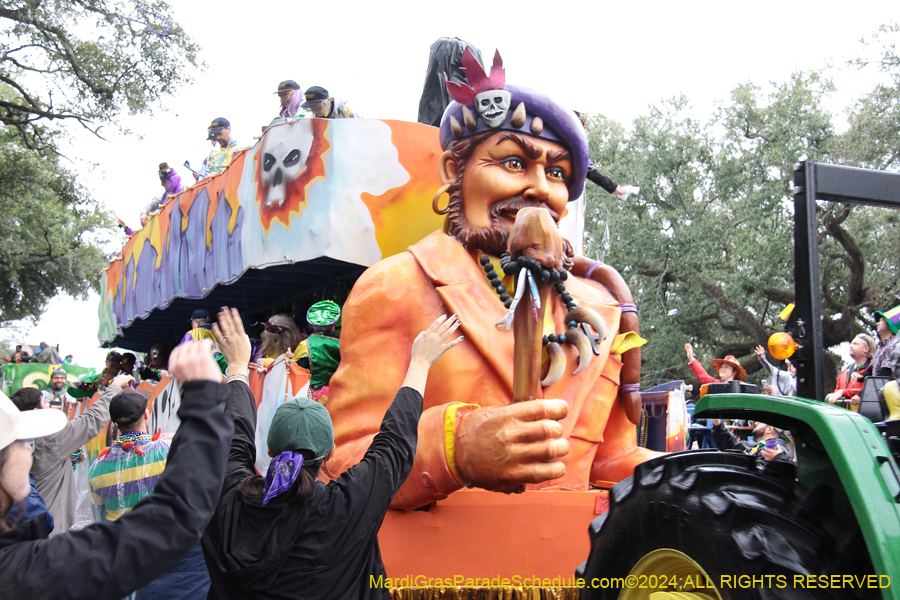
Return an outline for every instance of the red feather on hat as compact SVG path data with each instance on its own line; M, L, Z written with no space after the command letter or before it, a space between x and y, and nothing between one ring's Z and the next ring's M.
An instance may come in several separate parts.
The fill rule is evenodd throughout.
M471 86L450 81L444 72L447 89L451 98L457 102L468 105L473 104L475 95L481 92L498 89L505 89L505 71L502 64L502 58L496 49L490 75L486 75L483 69L468 47L463 53L461 70L466 74Z

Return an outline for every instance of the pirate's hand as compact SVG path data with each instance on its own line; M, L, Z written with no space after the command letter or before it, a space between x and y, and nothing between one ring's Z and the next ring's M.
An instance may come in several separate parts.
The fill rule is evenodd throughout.
M557 460L569 452L569 442L563 436L563 427L559 422L568 413L568 405L564 400L544 400L522 402L505 406L476 408L461 418L455 434L455 460L457 469L464 485L508 493L523 491L525 483L538 483L565 475L565 464Z

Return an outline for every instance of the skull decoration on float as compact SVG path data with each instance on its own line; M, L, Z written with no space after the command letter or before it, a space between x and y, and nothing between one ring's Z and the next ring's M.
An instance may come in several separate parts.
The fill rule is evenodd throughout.
M285 202L287 185L292 183L307 170L307 163L314 138L312 132L312 123L304 120L272 126L264 138L261 151L262 161L260 181L262 189L266 190L265 205L269 207L281 206Z
M327 124L313 119L277 120L266 129L260 148L256 155L257 167L256 173L257 181L256 199L260 206L260 217L266 230L273 220L279 220L287 226L292 215L301 215L306 208L309 185L317 178L325 176L323 155L330 147L324 132Z
M589 160L586 136L577 116L540 92L506 84L501 57L496 53L489 76L468 50L462 60L470 86L446 82L452 101L444 113L439 134L443 153L437 162L443 186L434 194L433 210L446 217L444 226L402 253L376 263L357 281L344 307L340 367L332 379L328 407L334 421L336 449L319 476L332 479L362 458L404 376L412 341L421 329L441 314L459 314L466 341L433 365L426 387L414 467L391 507L410 509L438 500L465 486L507 492L538 488L588 490L592 483L618 481L632 474L635 465L656 454L637 446L634 424L639 420L640 341L633 297L619 274L611 267L575 256L570 243L560 238L557 226L569 203L582 195ZM520 385L518 311L515 336L504 326L517 301L536 341L528 350L531 369L528 385ZM438 208L444 195L450 196L445 208Z

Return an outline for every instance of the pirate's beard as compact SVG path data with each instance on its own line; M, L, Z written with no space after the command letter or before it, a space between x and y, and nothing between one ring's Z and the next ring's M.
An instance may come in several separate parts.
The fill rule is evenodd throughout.
M476 249L487 255L498 257L507 251L509 236L512 228L508 224L513 223L519 210L529 207L547 209L557 225L560 216L543 202L525 199L520 195L496 202L489 207L489 215L491 226L482 228L471 226L466 219L463 208L460 185L455 184L449 191L450 197L447 232L458 240L468 249ZM574 251L568 240L563 239L564 249L564 265L567 269L571 267Z

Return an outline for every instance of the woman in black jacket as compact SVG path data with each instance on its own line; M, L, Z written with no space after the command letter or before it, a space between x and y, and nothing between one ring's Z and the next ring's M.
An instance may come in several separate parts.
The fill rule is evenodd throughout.
M245 380L251 347L237 312L222 312L214 331L227 362L235 428L221 501L202 541L212 584L208 598L273 599L324 598L332 599L388 597L388 589L371 585L385 575L376 537L391 499L409 474L415 455L418 425L428 369L445 352L462 340L461 336L446 343L460 324L457 315L440 317L414 340L407 375L363 460L327 485L315 479L320 465L333 448L333 430L326 408L311 400L300 397L281 405L273 418L267 441L273 460L265 478L255 474L256 405Z
M197 543L214 509L220 493L232 431L231 416L226 408L227 390L221 383L221 371L213 359L210 341L180 346L171 356L171 373L182 385L182 403L177 413L182 422L169 450L167 465L152 494L116 521L93 525L47 539L46 512L32 519L20 518L26 511L16 509L10 519L11 508L21 503L29 491L28 474L31 464L31 438L48 435L64 427L67 419L57 410L36 410L20 413L9 399L0 394L0 598L31 598L119 600L171 569Z

